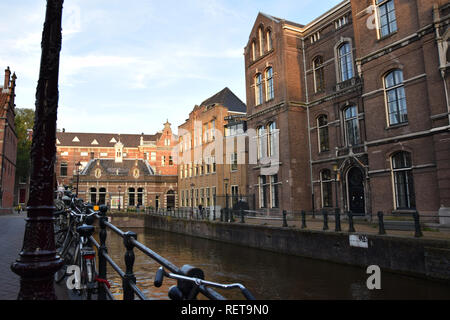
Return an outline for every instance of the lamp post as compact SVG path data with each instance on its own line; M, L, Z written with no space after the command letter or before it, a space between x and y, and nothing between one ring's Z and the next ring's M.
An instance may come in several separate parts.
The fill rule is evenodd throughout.
M62 267L63 262L57 254L54 237L54 218L53 214L55 210L53 195L54 195L55 181L54 165L56 160L56 128L59 94L58 90L59 66L62 37L62 31L61 26L62 18L63 0L47 0L46 13L41 45L42 50L39 79L36 91L36 107L31 150L31 168L30 195L27 210L27 216L22 250L16 262L12 264L11 269L21 277L20 284L19 300L56 300L54 285L54 274Z
M339 207L338 196L338 183L340 180L339 169L337 164L334 164L333 166L333 170L335 174L335 193L336 201L335 199L336 205L336 209L340 208Z
M195 184L193 183L191 183L191 202L192 212L191 216L193 219L194 213L194 190Z
M121 209L121 186L118 187L119 193L118 207L119 213Z
M225 190L225 200L226 202L225 207L226 209L225 213L226 217L226 222L228 222L229 211L228 190L228 184L229 180L228 178L224 178Z
M79 184L80 168L81 164L79 161L76 163L77 171L77 178L76 191L77 189L76 193L76 197L78 198L79 192Z

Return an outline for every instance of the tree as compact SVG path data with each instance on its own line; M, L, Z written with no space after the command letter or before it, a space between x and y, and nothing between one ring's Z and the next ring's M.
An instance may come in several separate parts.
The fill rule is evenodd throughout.
M15 127L18 139L17 151L16 170L16 178L19 181L24 179L28 179L30 172L31 163L30 159L31 145L31 136L29 136L29 130L33 130L35 111L31 109L19 108L14 109L16 113L15 120Z

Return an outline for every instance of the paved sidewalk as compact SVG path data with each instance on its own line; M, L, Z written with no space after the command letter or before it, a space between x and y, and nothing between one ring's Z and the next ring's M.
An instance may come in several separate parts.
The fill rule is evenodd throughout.
M11 265L19 256L22 247L25 225L25 221L26 215L22 213L21 215L4 215L0 216L0 296L0 300L16 300L19 291L20 283L20 277L11 271Z
M20 277L11 271L11 264L19 258L19 254L22 248L25 226L26 213L0 216L0 300L16 300L20 289ZM55 292L59 300L66 300L70 299L67 292L67 288L62 285L60 286L55 286Z
M440 229L436 228L426 228L422 231L423 235L423 239L431 239L450 240L450 228L444 228ZM360 221L355 221L354 226L356 233L369 234L378 235L378 223L363 223ZM271 219L257 218L251 218L245 217L245 224L263 225L279 227L282 227L282 220L270 218ZM323 222L322 218L313 219L309 216L306 223L308 225L306 230L323 231ZM386 236L398 236L411 238L415 238L415 234L414 230L409 230L405 231L386 229ZM295 220L287 220L288 227L299 229L301 228L301 221ZM341 226L342 232L346 232L350 229L347 220L341 222ZM330 219L328 223L329 230L325 232L334 232L335 228L334 220ZM241 217L235 217L236 223L239 223Z

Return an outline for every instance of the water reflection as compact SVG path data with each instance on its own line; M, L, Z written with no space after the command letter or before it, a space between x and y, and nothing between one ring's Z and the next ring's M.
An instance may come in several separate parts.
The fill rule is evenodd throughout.
M369 291L366 286L367 276L364 269L280 254L202 239L155 230L136 229L138 240L179 267L189 264L202 269L205 273L207 280L225 283L243 283L258 299L281 300L337 299L365 300L370 299L450 299L450 285L388 273L382 273L382 291ZM153 283L154 276L159 265L136 249L136 259L134 268L138 285L150 299L166 300L169 287L177 282L166 277L162 288L154 288ZM125 250L122 239L109 231L107 242L109 253L124 271L125 269L124 260ZM108 278L117 299L122 299L122 285L120 277L108 265ZM242 299L241 292L216 290L229 299Z

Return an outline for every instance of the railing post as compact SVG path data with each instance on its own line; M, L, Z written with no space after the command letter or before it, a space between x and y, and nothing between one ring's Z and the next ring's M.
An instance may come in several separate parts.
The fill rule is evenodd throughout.
M340 209L338 208L336 208L335 215L335 230L336 232L340 232L343 230L341 230L340 213Z
M283 227L286 228L288 227L287 220L287 211L285 210L283 210Z
M306 222L306 214L305 210L302 210L301 213L302 220L302 224L301 228L304 229L308 228L307 227Z
M242 208L240 211L241 219L240 223L241 221L241 223L245 223L244 215L244 211Z
M329 230L328 221L328 212L326 210L322 210L323 218L323 230L325 231Z
M133 290L130 285L130 283L136 283L136 278L133 271L135 257L133 249L134 249L134 245L131 238L137 239L136 233L132 232L127 232L124 236L124 244L126 248L125 259L126 270L125 275L123 281L123 294L124 300L134 300L135 295Z
M385 235L386 233L384 225L384 216L383 212L379 211L377 215L378 215L379 225L379 234L381 235Z
M418 237L423 237L423 234L421 230L420 219L420 217L418 211L415 211L413 215L414 216L415 228L415 237L420 238Z
M103 205L100 209L100 219L99 223L100 227L99 237L100 241L100 246L98 254L99 268L99 279L107 280L107 261L103 254L107 254L106 240L107 236L106 226L105 222L109 221L106 215L107 207ZM102 283L99 283L98 296L98 300L106 300L106 289Z
M356 232L354 227L353 218L353 214L350 210L348 213L349 223L349 231L347 232Z
M231 213L230 214L230 222L233 223L235 222L234 216L233 211L234 213L234 209L230 209Z

